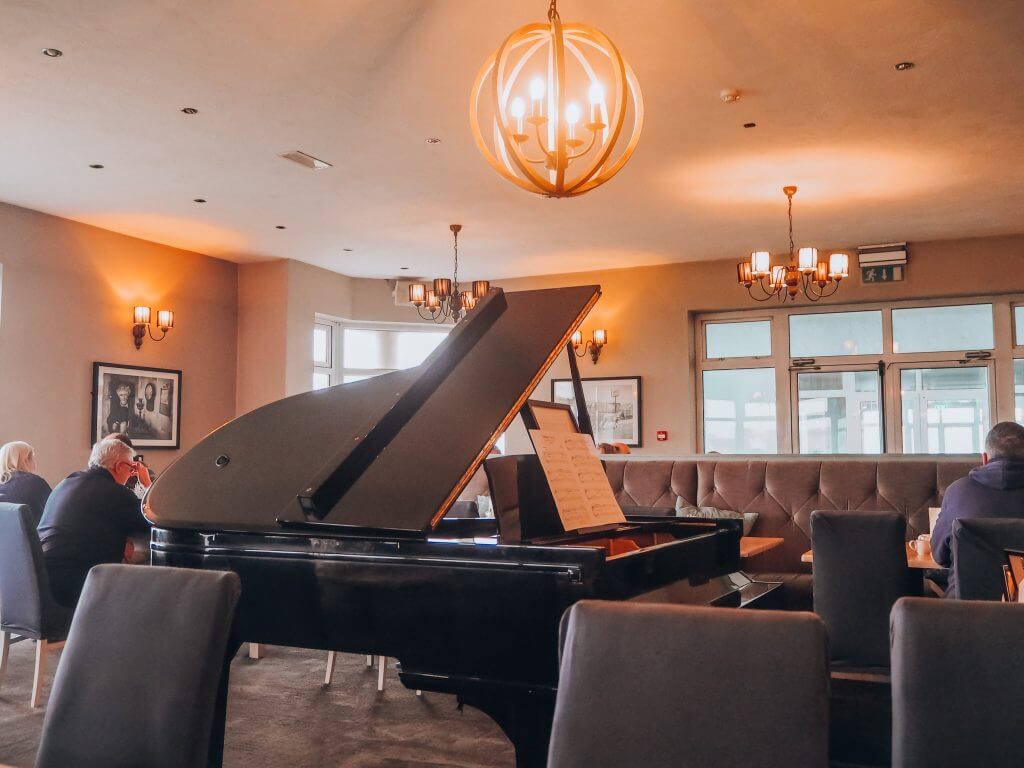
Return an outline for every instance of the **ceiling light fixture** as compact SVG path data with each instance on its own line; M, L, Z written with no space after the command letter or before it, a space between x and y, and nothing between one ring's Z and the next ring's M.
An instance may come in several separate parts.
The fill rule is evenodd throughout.
M342 249L345 252L352 252L353 250L352 248L346 247Z
M894 66L897 71L907 71L912 69L915 67L915 63L910 61L901 61Z
M431 290L423 283L413 283L409 285L409 300L421 318L440 323L450 320L455 324L490 291L490 283L486 280L473 281L471 290L460 291L458 276L458 235L462 228L461 224L451 224L449 228L453 232L454 266L452 278L434 278ZM425 308L428 314L424 314L421 308Z
M819 259L818 250L812 247L801 247L797 253L794 247L792 215L792 200L797 191L797 186L786 186L782 188L788 202L788 219L789 251L787 264L772 266L770 253L766 251L754 251L748 260L737 264L738 281L757 302L777 298L782 302L796 299L801 292L812 302L832 295L837 291L841 280L849 276L849 256L844 253L832 253L827 260ZM752 289L755 284L759 287L757 293Z
M202 204L207 202L207 200L202 198L196 198L192 201L196 203Z
M472 131L478 148L496 172L519 187L544 196L561 198L581 195L608 181L625 165L639 141L643 120L643 99L636 76L611 39L597 29L580 23L561 23L555 0L551 0L546 23L534 23L516 29L482 66L471 92L470 114Z
M90 163L89 168L94 169L103 169L105 166L101 164L91 164Z
M187 115L194 115L198 113L198 109L191 107L183 107L180 111Z
M54 48L46 48L42 49L43 56L44 55L51 58L57 58L63 56L63 52L61 50Z
M743 127L748 129L756 127L756 123L752 122L748 122L743 124Z
M427 137L424 141L428 144L437 144L441 143L441 139L436 137Z
M285 225L276 225L275 228L279 230L283 230L287 228L286 227Z

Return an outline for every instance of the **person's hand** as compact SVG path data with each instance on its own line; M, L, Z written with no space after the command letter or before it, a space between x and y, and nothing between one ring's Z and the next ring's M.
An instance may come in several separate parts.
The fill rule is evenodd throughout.
M133 462L135 469L134 473L138 478L142 486L146 488L150 487L152 484L152 480L147 466L141 461Z

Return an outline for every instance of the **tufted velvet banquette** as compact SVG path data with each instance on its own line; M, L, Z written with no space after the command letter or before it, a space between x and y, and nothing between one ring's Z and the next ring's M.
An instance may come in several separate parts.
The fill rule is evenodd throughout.
M928 507L937 507L946 488L980 462L964 458L926 457L827 458L771 457L766 458L702 456L674 459L606 459L606 470L618 501L623 506L674 507L678 496L693 505L759 513L751 535L785 538L783 545L747 561L746 568L751 572L787 581L788 601L792 607L810 607L810 567L800 562L801 555L810 548L810 512L831 509L896 511L907 519L907 540L929 531Z

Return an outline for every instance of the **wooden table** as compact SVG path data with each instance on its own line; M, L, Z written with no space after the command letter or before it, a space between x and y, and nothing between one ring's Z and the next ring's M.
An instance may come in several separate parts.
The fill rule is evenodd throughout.
M918 569L941 569L942 567L935 562L931 554L922 555L911 548L909 542L906 545L907 564L909 568ZM813 563L813 551L809 550L801 556L801 561L805 563Z
M784 542L784 538L757 537L745 536L740 539L740 558L748 558L760 554L779 546Z

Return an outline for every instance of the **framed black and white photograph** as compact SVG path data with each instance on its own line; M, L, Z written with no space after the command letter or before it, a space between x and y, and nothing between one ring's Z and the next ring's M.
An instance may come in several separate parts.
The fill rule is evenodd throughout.
M628 377L607 377L585 378L581 380L596 443L622 443L631 447L642 447L641 392L641 376ZM551 402L569 405L578 419L578 414L571 379L553 379L551 383L552 391Z
M181 370L175 370L139 367L97 362L93 364L92 415L91 439L94 443L102 437L112 433L121 432L127 434L137 448L180 448Z

